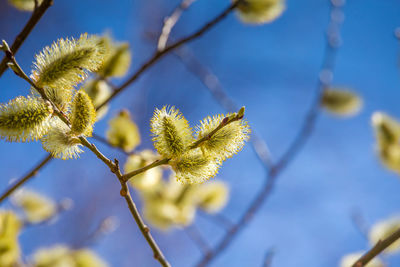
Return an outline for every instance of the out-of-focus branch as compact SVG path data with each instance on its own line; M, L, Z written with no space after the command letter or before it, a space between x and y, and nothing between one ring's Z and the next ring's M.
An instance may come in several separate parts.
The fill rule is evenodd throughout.
M193 4L196 0L183 0L179 5L179 6L175 8L171 15L167 17L164 20L164 24L161 33L158 40L157 47L158 51L160 51L164 50L168 41L168 39L173 28L176 24L180 18L183 12Z
M341 9L345 1L337 0L332 0L331 3L330 21L327 32L327 39L324 57L316 89L315 98L296 137L283 155L273 166L269 171L264 186L240 218L238 222L230 228L218 244L195 265L199 267L206 266L223 251L228 247L237 235L249 222L271 194L279 175L296 156L310 136L313 130L320 108L320 100L324 90L329 87L333 78L333 72L337 49L340 45L340 27L344 19L344 15Z
M266 253L264 258L262 266L265 267L270 267L272 266L272 262L274 255L275 257L275 252L274 248L270 248Z
M23 177L19 179L1 194L0 199L0 203L2 202L14 192L18 189L29 180L37 175L40 169L41 169L45 166L53 159L51 155L52 154L49 154L44 158L30 171L24 176Z
M373 247L368 251L359 259L351 266L354 267L362 267L364 266L377 256L384 250L399 239L400 239L400 228L388 237L384 239L377 242L374 247Z
M53 0L44 0L39 6L35 6L35 8L29 20L20 33L19 33L11 46L11 51L13 52L14 56L18 51L20 47L41 18L48 8L53 4ZM5 56L4 56L0 64L0 78L7 68L7 62L10 60Z
M98 109L104 106L114 98L121 92L140 77L145 71L165 55L184 44L192 41L201 36L210 30L230 14L243 0L239 0L232 3L213 19L207 23L195 32L179 40L168 46L164 49L160 51L156 51L151 58L146 61L138 70L119 87L117 87L109 97L101 104L96 108Z
M239 105L235 103L225 90L217 76L197 59L192 51L186 46L183 46L180 48L175 50L174 53L177 57L192 74L199 79L210 92L216 100L223 108L229 112L233 112L239 109ZM272 164L271 154L267 144L257 133L253 128L252 130L252 135L250 140L252 147L261 163L267 168L271 168Z
M204 255L205 255L209 252L210 248L207 242L203 237L200 232L198 228L193 224L183 229L185 233L186 233L193 243L197 245L197 246Z

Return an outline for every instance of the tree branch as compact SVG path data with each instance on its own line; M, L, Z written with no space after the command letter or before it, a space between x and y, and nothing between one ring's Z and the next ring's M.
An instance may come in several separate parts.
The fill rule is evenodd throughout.
M91 143L84 137L80 136L79 138L82 145L86 147L90 150L104 163L109 167L110 171L116 175L121 185L121 189L120 193L122 197L124 197L133 216L140 230L153 251L155 259L159 261L162 266L166 267L170 266L152 236L148 227L144 223L136 206L129 194L129 190L120 170L118 160L113 161L109 159L97 149L95 145ZM71 126L68 119L56 106L46 95L44 90L36 85L24 72L17 62L7 43L3 40L2 46L0 47L5 53L10 62L8 64L10 68L14 71L14 73L26 81L37 90L43 99L50 102L52 104L55 115L58 117L69 127Z
M204 239L199 230L193 223L192 225L188 226L183 229L184 231L193 243L197 245L197 246L204 255L208 253L210 249L209 245L208 245L206 240Z
M39 162L33 169L3 192L0 197L0 203L1 203L7 198L20 187L24 184L29 180L37 175L40 169L42 169L48 163L53 159L51 155L52 154L49 154Z
M178 7L174 9L170 16L169 16L164 19L164 23L161 34L159 37L158 41L157 46L158 51L161 51L165 49L169 36L173 28L176 24L185 10L191 6L196 0L183 0L179 5Z
M223 251L227 248L241 230L247 225L271 194L279 175L296 156L310 136L314 127L320 108L320 100L324 90L330 86L333 76L333 70L336 57L335 58L337 49L340 45L340 28L342 21L342 17L337 14L342 14L341 8L344 3L341 1L331 1L331 20L328 27L326 47L323 61L317 85L315 98L296 137L284 154L274 165L269 171L264 186L254 199L236 224L231 227L214 249L202 258L195 266L201 267L206 266Z
M152 57L145 62L132 76L119 87L115 89L111 95L101 104L97 108L97 110L105 105L109 102L132 83L138 79L141 75L143 73L150 67L165 55L184 44L189 42L201 36L205 33L211 29L220 22L238 6L243 0L239 0L234 2L225 9L222 12L209 22L192 34L179 40L168 46L164 49L160 51L155 52Z
M48 8L53 4L53 0L44 0L41 4L41 5L34 9L34 10L29 20L20 33L19 33L11 46L11 50L14 55L17 53L20 47L41 18ZM8 57L4 56L0 64L0 78L7 68Z
M383 240L378 241L373 248L372 248L353 264L352 267L362 267L364 266L377 256L384 250L399 239L400 239L400 228L388 237Z

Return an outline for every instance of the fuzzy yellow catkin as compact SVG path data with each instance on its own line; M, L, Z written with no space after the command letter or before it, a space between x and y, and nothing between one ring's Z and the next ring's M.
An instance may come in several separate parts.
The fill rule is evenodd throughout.
M101 41L104 42L107 52L105 59L102 65L97 72L100 76L105 78L110 77L121 77L125 75L128 70L130 66L131 60L131 54L128 43L117 44L112 41L110 37L104 36Z
M87 82L86 81L82 88L89 96L91 99L95 108L96 108L106 100L111 94L111 89L109 85L104 81L100 80L91 80ZM102 107L98 110L96 112L96 120L99 120L105 116L108 110L108 104Z
M193 205L178 205L171 201L164 199L155 198L153 199L149 199L144 202L144 215L145 219L149 221L152 225L162 230L167 230L174 226L176 227L189 225L194 219L196 210Z
M141 142L139 130L137 126L131 118L129 111L123 109L118 115L113 118L109 121L109 127L107 130L106 135L108 142L112 145L123 149L127 152L129 152L136 148Z
M353 265L365 252L361 251L353 253L343 256L340 262L340 267L352 267ZM382 260L376 257L370 261L370 262L363 266L366 267L383 267L385 266Z
M39 223L49 219L55 215L57 211L57 208L55 202L49 198L38 193L30 190L23 189L18 191L13 195L12 200L13 204L21 208L23 211L27 221L31 223Z
M35 7L35 1L33 0L8 0L8 2L16 8L23 11L33 11ZM43 1L44 0L38 0L38 5L40 5Z
M144 191L155 190L159 182L161 181L163 172L161 167L157 167L147 170L147 171L137 175L132 179L129 180L130 185L135 188L139 190ZM157 155L153 151L149 150L144 150L137 154L130 155L127 160L124 167L125 173L133 171L143 167L149 164L157 159Z
M70 129L61 121L57 118L52 122L52 126L48 133L41 140L43 148L47 151L51 153L54 158L60 158L64 160L69 159L75 159L79 157L79 154L83 152L80 148L82 146L78 138L70 134Z
M340 116L353 116L357 114L361 110L363 103L361 98L355 93L347 89L335 88L332 88L324 90L321 101L321 105L325 108L325 110L333 114Z
M79 136L77 135L91 136L93 131L93 125L96 120L96 114L95 109L91 100L87 93L81 90L75 94L72 105L72 109L70 115L69 115L71 123L71 134Z
M50 127L49 123L53 110L50 103L46 102L39 98L27 97L20 96L4 104L0 104L0 138L4 138L8 141L15 142L23 142L37 140L47 133Z
M169 107L164 106L161 110L156 109L150 123L153 136L154 145L157 150L162 156L170 158L171 157L176 157L182 155L188 148L192 144L193 140L192 130L189 126L189 124L180 111L174 107L167 108Z
M206 154L211 156L221 161L231 157L242 149L245 143L249 138L251 131L249 126L245 120L241 119L242 120L235 121L228 124L219 130L201 144L201 148ZM219 115L211 117L206 118L201 121L199 126L196 127L196 131L197 139L201 139L201 138L206 136L216 128L221 123L224 118L232 115L231 113L226 115Z
M380 112L375 112L372 116L372 125L374 129L376 138L378 154L382 163L389 169L399 174L400 174L400 124L394 119L384 113Z
M199 207L209 213L215 213L221 210L226 204L228 200L229 194L229 190L228 185L224 183L219 181L215 181L207 183L201 184L197 190L197 195Z
M237 9L237 13L239 17L244 23L255 24L262 24L271 22L278 18L282 14L286 7L285 4L285 0L244 0L238 5ZM234 0L232 1L238 1Z
M184 184L190 184L201 183L215 176L220 168L221 162L209 156L203 154L199 148L197 148L188 151L177 158L172 159L169 163L176 174L176 177L178 181Z
M44 86L43 88L48 99L61 111L66 113L70 111L70 106L73 94L73 91L69 89L57 88L50 87L48 86ZM31 93L33 97L37 98L41 98L41 95L37 92L35 88L31 88Z
M154 188L153 190L141 191L142 193L144 205L144 217L153 225L162 230L167 230L173 227L179 227L188 225L193 222L196 210L196 193L197 185L183 185L177 182L175 177L172 175L168 181L161 180Z
M0 213L0 266L9 267L15 266L16 263L19 259L21 254L19 245L18 241L18 237L22 224L20 220L15 213L11 211L1 210Z
M74 266L81 267L107 267L108 265L107 263L102 260L99 256L92 251L88 249L79 249L81 250L74 251L72 255L73 258L75 262Z
M387 219L381 221L373 225L370 230L368 235L369 237L369 241L371 246L373 246L378 242L388 237L400 228L400 216L394 216ZM400 251L400 240L398 240L393 243L387 248L382 252L386 253L396 253Z
M381 150L390 145L394 145L399 144L400 138L400 124L397 120L382 112L374 112L371 118L373 128L374 128L375 134L377 141L378 146Z
M42 248L36 251L33 256L33 266L38 267L48 267L61 266L63 267L76 266L70 250L66 245L57 245L52 247L46 248Z
M86 34L82 34L79 39L69 38L71 39L59 39L50 46L45 47L42 52L35 56L34 69L32 72L32 77L36 84L40 87L46 86L59 89L71 89L86 78L88 72L96 71L101 65L103 63L106 52L104 47L101 43L99 37L95 36L89 36Z

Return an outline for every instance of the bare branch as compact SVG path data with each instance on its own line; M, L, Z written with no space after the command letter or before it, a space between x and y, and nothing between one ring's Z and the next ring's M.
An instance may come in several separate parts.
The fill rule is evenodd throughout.
M13 52L14 56L18 51L20 47L41 18L48 8L53 4L53 0L44 0L41 4L41 5L36 8L36 6L29 20L20 33L19 33L11 46L11 51ZM7 66L8 58L4 56L0 64L0 78L7 68Z
M377 242L373 248L372 248L353 264L352 267L362 267L364 266L377 256L384 250L399 239L400 239L400 228L388 237L384 239Z
M186 233L193 243L197 245L197 246L204 255L205 255L209 252L210 248L207 242L201 234L198 228L193 224L183 229L185 233Z
M53 159L51 155L52 154L49 154L44 158L30 171L24 176L21 178L2 193L0 197L0 203L2 202L23 185L32 178L36 176L38 174L39 170L43 168L46 165Z
M159 36L157 47L158 51L160 51L164 50L168 41L168 39L173 28L176 24L180 18L183 12L193 4L196 0L183 0L180 4L172 13L172 14L164 19L164 23L160 37Z

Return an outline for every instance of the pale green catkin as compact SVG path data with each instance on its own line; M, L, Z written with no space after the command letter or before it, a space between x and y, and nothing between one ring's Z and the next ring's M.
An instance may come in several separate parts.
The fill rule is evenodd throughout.
M245 120L239 120L230 123L225 126L219 130L209 138L202 143L201 146L202 150L207 154L212 156L222 161L226 159L231 157L242 149L245 143L249 139L249 135L251 131L250 128ZM196 127L197 139L199 139L206 136L216 128L217 128L224 118L232 115L231 113L226 115L219 115L211 117L207 117L201 121L199 126Z
M57 118L55 118L52 123L52 127L47 134L41 140L43 148L47 151L51 153L54 158L60 158L64 160L69 159L75 159L79 157L79 154L83 152L80 148L82 146L80 142L79 138L75 137L70 134L70 130L67 125Z
M86 34L82 34L79 39L61 39L49 46L45 47L43 51L36 56L36 60L34 63L34 69L32 73L32 77L38 86L41 87L47 86L60 89L71 89L86 78L88 72L97 70L103 62L105 55L105 48L101 45L97 36L89 36Z
M40 139L44 134L46 134L50 127L49 121L53 111L50 103L46 102L39 98L27 97L20 96L8 102L8 104L0 104L0 137L13 142L22 142Z
M179 111L173 107L170 108L164 107L160 110L158 109L155 110L152 120L151 118L151 130L154 136L153 141L155 147L160 154L166 157L176 157L182 154L187 150L189 146L193 141L192 131L187 121Z
M72 110L70 115L71 127L71 133L74 135L79 135L92 136L93 126L96 120L96 114L95 109L91 100L89 96L82 89L75 94L72 105Z

